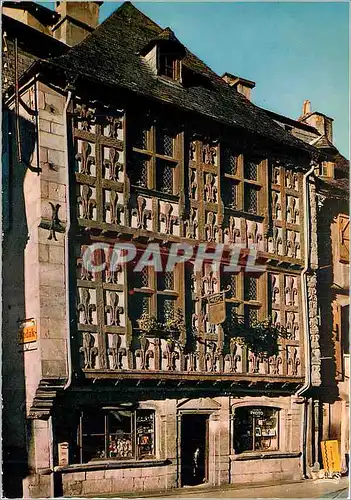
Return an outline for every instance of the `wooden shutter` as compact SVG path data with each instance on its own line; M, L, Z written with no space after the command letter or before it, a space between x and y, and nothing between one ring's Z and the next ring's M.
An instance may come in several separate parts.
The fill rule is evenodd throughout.
M350 243L350 233L349 235L350 227L350 221L348 216L340 214L338 220L339 247L340 262L349 263Z

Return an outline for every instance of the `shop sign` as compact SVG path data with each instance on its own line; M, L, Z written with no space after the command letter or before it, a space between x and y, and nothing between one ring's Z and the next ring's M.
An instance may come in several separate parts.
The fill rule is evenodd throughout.
M336 473L341 472L341 460L339 448L339 442L336 440L327 440L321 442L321 449L322 453L323 465L324 470L330 472L334 472Z
M31 319L27 319L20 322L19 326L18 337L18 344L20 345L32 343L37 341L37 327L36 322L32 317Z
M250 410L250 415L253 416L258 417L262 417L264 414L263 410L258 408L255 408Z
M209 323L214 324L220 324L224 322L226 318L226 305L224 292L221 292L208 296L208 311Z

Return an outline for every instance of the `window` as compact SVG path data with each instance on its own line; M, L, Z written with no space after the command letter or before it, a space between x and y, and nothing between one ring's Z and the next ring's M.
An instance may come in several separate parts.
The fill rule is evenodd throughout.
M347 215L340 214L338 217L338 225L339 247L339 258L340 262L347 264L349 263L350 251L350 221Z
M265 286L265 275L255 276L249 275L245 272L237 273L231 273L223 272L221 275L221 289L225 289L230 285L230 289L226 294L226 301L227 317L226 321L228 328L234 328L238 323L247 327L254 326L260 318L260 310L262 306L262 300L263 296L262 287Z
M236 182L231 179L226 179L226 181L223 190L223 201L225 205L226 206L231 208L236 209L238 204L237 201L237 182Z
M133 154L131 163L130 168L130 180L132 185L143 187L147 187L147 167L148 165L147 161L147 157L137 154Z
M157 149L157 153L171 157L173 157L174 143L174 135L168 131L164 129L158 127L156 137L157 143L156 147Z
M158 321L163 324L170 320L174 317L174 298L170 298L166 296L162 295L158 295L157 313Z
M259 169L260 161L255 158L245 157L244 164L244 211L250 213L255 214L259 214L259 191L261 186L258 182L259 178Z
M173 318L175 312L178 293L175 287L175 271L155 272L154 267L146 267L140 272L134 272L132 264L128 271L128 282L130 291L129 296L129 314L133 328L139 328L139 320L143 314L156 317L159 323L164 323Z
M130 289L129 309L130 313L129 315L132 322L132 326L135 328L139 328L138 321L143 314L150 314L150 302L152 290L150 290L149 283L150 280L149 275L149 268L145 266L141 272L135 272L131 267L128 271L128 281Z
M143 124L135 123L130 126L130 138L132 146L132 150L130 155L128 155L128 174L130 181L132 187L136 188L140 187L152 190L157 190L168 195L176 194L178 187L177 175L178 171L179 143L178 137L176 132L165 126L165 120L159 118L155 124Z
M334 178L334 163L332 162L325 161L321 163L320 171L320 175L324 177Z
M263 407L243 407L235 409L234 426L234 447L235 453L241 453L251 451L271 451L278 450L279 411L275 408Z
M250 213L257 214L258 208L258 192L257 188L250 185L245 184L244 203L244 211Z
M159 75L161 75L174 80L180 80L180 62L179 57L175 54L164 52L160 50L159 59Z
M257 181L258 170L258 166L257 161L255 161L249 158L249 159L246 160L245 165L245 179L256 181Z
M224 182L221 183L222 199L225 207L233 210L244 211L251 214L260 215L260 192L262 185L261 160L241 154L230 147L224 145L221 157L221 166L224 178Z
M256 301L257 300L258 292L258 285L257 278L250 276L245 276L245 300L248 301L252 300Z
M156 186L157 190L164 193L173 194L173 183L174 167L172 163L159 159L157 159L156 178Z
M151 410L139 410L131 411L122 407L116 408L82 410L78 427L77 437L78 459L80 463L86 463L95 460L109 459L118 460L124 460L152 458L155 456L155 412Z
M238 155L230 148L225 148L224 150L223 159L223 163L224 167L223 169L224 173L234 176L236 176L238 171Z

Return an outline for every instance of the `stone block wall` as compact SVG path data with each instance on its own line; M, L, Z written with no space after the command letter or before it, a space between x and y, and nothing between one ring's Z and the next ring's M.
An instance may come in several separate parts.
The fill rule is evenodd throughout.
M231 484L246 484L261 483L273 481L296 480L301 480L302 475L298 456L293 458L282 458L270 459L266 458L262 459L248 460L239 461L233 460L231 462Z
M135 492L160 491L176 487L176 475L174 472L174 466L170 465L162 466L118 469L112 469L92 471L81 471L65 473L62 474L62 483L63 495L67 496L86 495L110 493L123 493L135 491Z

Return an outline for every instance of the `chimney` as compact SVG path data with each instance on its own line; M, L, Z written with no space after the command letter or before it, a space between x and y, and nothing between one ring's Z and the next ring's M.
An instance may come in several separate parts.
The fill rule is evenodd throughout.
M72 46L78 44L84 39L98 26L99 20L99 8L103 2L99 1L80 1L76 2L68 1L56 1L55 11L60 15L60 19L53 29L53 36L68 45Z
M311 102L309 100L305 100L303 103L303 116L309 114L311 111Z
M239 77L236 76L226 72L222 76L223 80L229 85L234 88L240 93L246 97L247 99L251 101L251 90L256 86L255 82Z
M317 111L313 112L311 110L311 103L309 100L305 100L303 104L303 113L299 120L300 121L308 124L313 127L318 131L321 136L325 136L333 144L333 119Z

